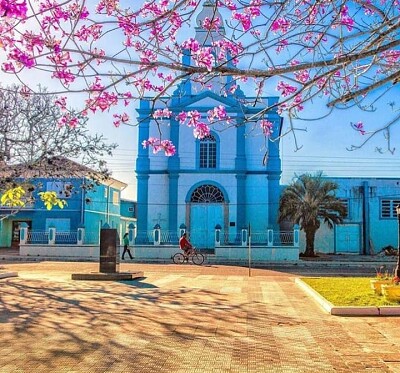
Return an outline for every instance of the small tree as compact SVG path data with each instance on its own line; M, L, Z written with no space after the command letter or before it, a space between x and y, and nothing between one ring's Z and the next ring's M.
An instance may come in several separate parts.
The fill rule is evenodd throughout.
M40 88L37 94L21 95L21 87L15 85L0 90L0 194L2 194L2 204L15 207L23 207L25 199L32 195L32 186L29 180L40 177L60 178L65 177L82 177L82 168L74 162L63 162L62 159L70 159L79 160L80 164L87 166L87 176L94 180L108 178L108 171L103 157L111 154L116 145L106 143L103 135L90 134L87 128L87 119L77 114L73 123L66 124L59 121L65 117L62 109L55 103L58 99L53 95L49 95L45 89ZM58 200L53 200L46 194L40 194L45 203L53 201L55 205L62 206Z
M301 230L304 230L306 237L306 248L304 256L310 257L315 256L314 246L315 236L322 220L331 230L335 224L341 224L347 213L346 206L335 195L335 191L339 188L336 183L324 179L321 172L317 172L315 175L305 174L299 176L284 190L280 200L279 211L279 223L288 220L299 225Z

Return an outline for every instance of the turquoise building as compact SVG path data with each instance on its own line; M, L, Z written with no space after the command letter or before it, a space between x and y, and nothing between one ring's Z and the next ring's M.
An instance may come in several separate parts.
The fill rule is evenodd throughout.
M274 104L278 101L278 97L247 97L239 86L234 93L229 93L234 80L229 77L214 78L209 89L185 79L179 84L171 97L160 97L153 106L152 99L142 99L138 110L138 153L136 161L137 191L137 244L151 243L153 230L160 227L162 243L176 243L183 229L188 231L192 242L199 248L214 248L215 230L218 229L222 237L222 244L233 244L238 241L241 230L250 224L253 234L264 235L268 229L278 229L277 218L280 189L281 165L279 146L279 138L282 120L275 110L267 111L263 118L273 124L271 139L265 136L260 127L259 119L248 120L255 114L261 109ZM213 125L209 136L199 140L193 136L192 129L180 124L176 118L179 113L197 110L205 119L209 110L222 105L231 119L231 124L221 123ZM142 146L142 142L152 137L160 138L160 128L163 139L171 139L176 148L176 154L170 157L160 154L152 154L152 150ZM195 28L195 37L201 45L210 46L212 40L218 40L224 31L222 26L219 31L207 31L199 26ZM215 10L210 2L206 2L196 21L197 26L205 17L212 17ZM153 117L154 110L168 108L172 113L171 117L156 121ZM193 63L190 53L183 55L183 63L189 65Z
M68 162L76 169L80 169L80 175L54 179L47 177L31 179L29 181L35 188L33 194L34 202L26 204L23 208L11 209L6 206L0 206L0 214L2 218L0 222L0 247L18 247L19 241L19 232L22 224L26 224L29 229L29 243L46 243L49 227L56 229L56 244L73 244L77 242L77 228L84 228L85 232L84 244L97 244L99 240L99 230L106 223L112 228L116 228L121 235L127 231L129 224L135 224L134 207L134 202L121 200L121 192L127 185L122 182L112 178L103 181L95 182L89 177L93 171L72 161L64 159L63 162ZM39 198L38 191L55 191L58 197L67 203L62 210L58 206L48 211Z

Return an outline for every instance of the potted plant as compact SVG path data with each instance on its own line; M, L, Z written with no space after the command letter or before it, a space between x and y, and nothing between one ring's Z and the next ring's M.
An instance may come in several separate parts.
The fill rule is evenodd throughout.
M383 295L382 292L382 285L390 285L392 284L392 280L389 275L389 273L385 265L383 265L376 269L376 278L372 279L371 280L371 287L374 292L379 295Z
M392 279L392 283L387 285L383 285L381 286L383 294L388 301L393 301L400 302L400 278L396 276Z

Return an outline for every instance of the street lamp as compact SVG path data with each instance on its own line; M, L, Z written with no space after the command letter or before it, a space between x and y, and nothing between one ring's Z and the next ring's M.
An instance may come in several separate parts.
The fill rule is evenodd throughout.
M398 255L397 261L397 265L395 270L395 274L399 279L400 277L400 205L397 205L396 208L396 212L398 220L398 250L397 257Z

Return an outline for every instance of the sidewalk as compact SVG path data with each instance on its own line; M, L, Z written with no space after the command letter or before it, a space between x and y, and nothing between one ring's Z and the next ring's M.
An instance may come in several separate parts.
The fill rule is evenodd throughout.
M397 256L371 255L338 254L338 255L318 253L318 257L312 258L301 258L295 262L287 262L283 261L275 262L269 262L251 261L255 265L266 265L291 266L294 264L297 266L314 266L316 262L321 266L330 266L328 267L344 266L350 264L354 266L362 266L378 268L381 265L396 265ZM37 256L19 256L19 249L0 248L0 261L29 261L69 261L73 262L80 261L98 262L98 259L92 258L51 257ZM205 254L206 260L209 264L227 264L232 265L241 264L248 265L248 259L242 261L221 259L217 258L213 255ZM167 264L171 263L171 259L134 259L133 262L138 263L162 263Z
M315 373L400 372L400 346L399 319L395 317L339 317L329 315L295 284L293 275L271 270L254 269L250 278L246 268L221 266L122 264L121 271L144 271L144 278L139 281L111 282L71 281L71 273L97 270L96 263L63 263L59 262L27 263L1 264L9 271L18 271L19 277L0 280L0 322L2 326L0 337L0 373L59 373L63 372L108 373L136 372L141 373L263 373L268 372Z

